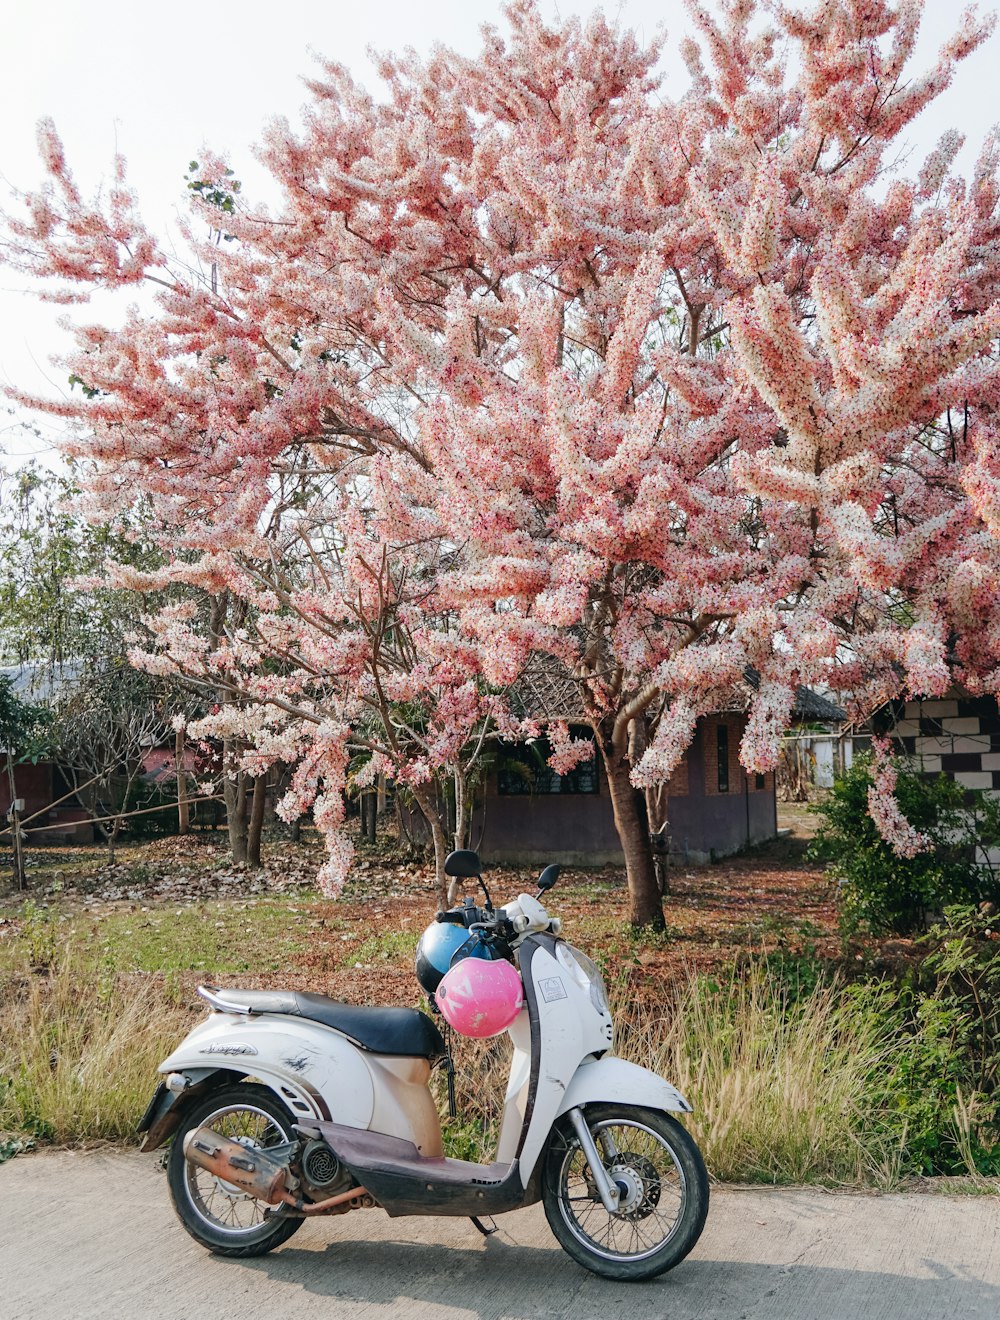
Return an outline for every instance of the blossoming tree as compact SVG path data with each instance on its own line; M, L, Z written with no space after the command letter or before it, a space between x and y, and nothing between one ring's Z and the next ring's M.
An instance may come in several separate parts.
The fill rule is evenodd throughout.
M604 766L626 860L633 922L663 922L649 839L648 801L674 770L698 720L758 670L740 757L750 772L773 768L798 683L822 681L850 692L859 711L903 691L938 694L956 679L978 693L1000 687L1000 454L997 443L997 147L989 138L969 183L952 171L961 137L949 133L912 180L889 166L906 129L990 30L969 13L931 71L910 76L920 0L826 0L807 11L746 0L689 8L696 36L683 43L691 85L673 101L655 73L659 51L598 20L546 26L531 0L515 0L476 60L445 50L379 62L388 95L376 102L340 66L324 65L300 131L276 120L260 149L284 199L274 214L228 192L226 162L203 160L193 217L215 227L224 197L226 243L188 233L193 263L179 267L141 224L122 176L102 206L83 200L51 128L41 134L50 181L8 225L7 260L49 288L153 286L157 301L116 330L83 326L70 368L89 396L46 407L74 421L94 516L112 520L141 495L176 557L168 572L248 601L255 634L227 642L254 699L243 732L260 756L294 754L300 763L289 809L314 799L332 850L325 880L335 890L349 861L340 833L347 744L359 693L378 709L379 639L389 564L420 560L398 615L415 651L382 709L378 756L386 756L392 704L417 698L441 736L408 738L382 768L415 784L473 741L487 714L507 729L500 694L540 655L574 678ZM917 846L892 810L891 775L882 775L872 810L899 847ZM556 769L592 752L554 723ZM157 625L173 664L192 640L174 617Z

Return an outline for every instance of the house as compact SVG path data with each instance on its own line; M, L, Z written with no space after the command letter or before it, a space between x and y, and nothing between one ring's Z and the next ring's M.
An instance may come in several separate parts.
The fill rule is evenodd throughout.
M917 770L926 774L944 773L966 789L983 791L992 796L1000 796L1000 711L996 697L972 697L955 688L943 698L892 702L876 714L871 720L873 731L888 738L912 760ZM1000 865L1000 849L989 849L983 860L992 865Z
M23 804L19 809L19 815L29 833L41 842L93 842L94 834L89 812L81 806L57 764L49 759L20 763L15 756L13 771L17 799ZM69 662L52 666L32 663L0 668L0 675L10 680L12 691L20 700L31 705L50 706L71 690L81 671L79 664ZM0 819L5 822L11 809L10 776L7 749L0 748Z
M566 775L558 775L544 764L550 751L544 738L529 744L500 744L473 820L472 838L489 861L534 864L558 861L568 865L622 864L624 860L614 822L611 800L603 766L598 755ZM739 762L739 747L747 722L746 712L736 709L702 717L697 724L694 738L667 786L667 829L671 855L686 862L707 862L777 836L777 804L774 773L748 774ZM844 711L819 693L799 687L793 712L797 722L837 724L845 718ZM589 729L570 726L576 736L588 736ZM549 712L553 707L549 692L545 699Z

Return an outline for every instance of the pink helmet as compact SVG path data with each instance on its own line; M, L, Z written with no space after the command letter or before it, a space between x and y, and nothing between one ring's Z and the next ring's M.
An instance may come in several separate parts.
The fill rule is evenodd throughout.
M489 961L471 957L463 959L452 966L442 979L435 994L435 1000L442 1015L451 1027L462 1035L479 1038L492 1037L505 1030L516 1018L524 1003L521 977L509 961L498 959Z

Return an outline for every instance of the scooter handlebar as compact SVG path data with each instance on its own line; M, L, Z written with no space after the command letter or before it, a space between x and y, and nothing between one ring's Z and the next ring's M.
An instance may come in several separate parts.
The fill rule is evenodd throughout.
M466 926L466 916L464 911L460 910L451 910L445 911L439 910L436 914L435 920L439 923L446 924L455 924L461 926Z

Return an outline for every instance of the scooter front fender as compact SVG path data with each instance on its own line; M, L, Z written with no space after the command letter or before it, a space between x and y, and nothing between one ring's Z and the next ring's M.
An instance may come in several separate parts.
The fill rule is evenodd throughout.
M687 1113L692 1111L692 1107L678 1090L652 1071L620 1058L606 1056L599 1059L592 1059L582 1062L567 1088L557 1114L562 1115L572 1109L592 1103L614 1102L666 1111Z

